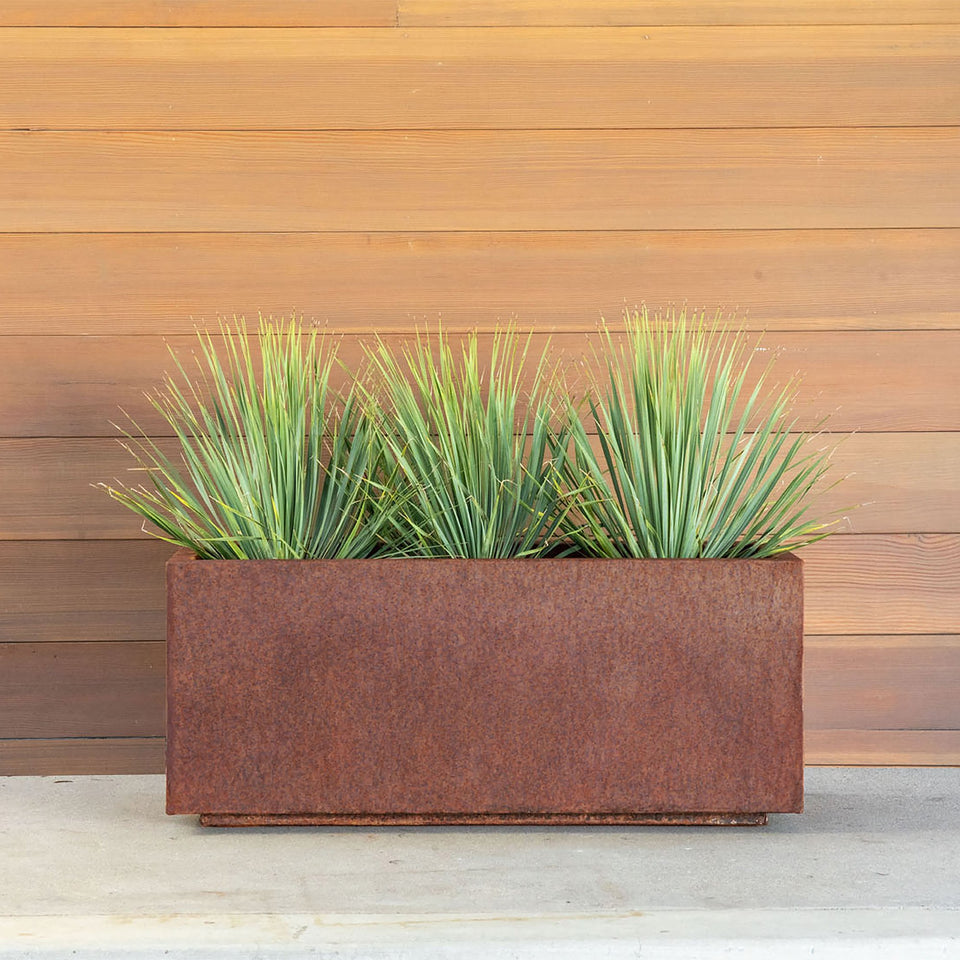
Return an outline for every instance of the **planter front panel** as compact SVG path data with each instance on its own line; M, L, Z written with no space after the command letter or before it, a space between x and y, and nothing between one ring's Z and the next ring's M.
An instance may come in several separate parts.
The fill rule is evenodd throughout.
M558 560L200 561L180 552L168 564L168 813L397 815L544 814L797 811L802 805L802 577L800 561L791 556L762 561Z

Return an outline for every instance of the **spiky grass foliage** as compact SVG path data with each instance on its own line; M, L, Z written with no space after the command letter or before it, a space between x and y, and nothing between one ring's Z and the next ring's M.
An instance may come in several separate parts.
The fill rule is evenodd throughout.
M510 327L494 335L489 363L481 362L477 334L467 335L456 349L442 330L393 352L381 341L368 351L381 385L372 402L383 405L378 428L397 481L401 512L394 517L400 553L410 556L475 558L533 557L542 555L553 547L565 507L560 475L568 443L567 427L555 431L552 380L545 353L530 357L531 340Z
M807 516L809 496L826 471L829 452L811 450L811 435L793 433L796 422L788 413L797 393L795 381L778 390L768 388L769 366L747 387L754 346L742 332L723 332L701 314L688 320L684 310L653 320L644 309L626 316L626 332L621 341L606 327L602 339L608 378L588 402L600 449L599 456L576 412L571 410L574 454L568 472L572 483L590 489L578 506L580 523L568 532L582 553L613 557L767 557L826 537L826 524Z
M295 321L275 323L261 320L258 336L250 336L242 326L221 325L222 350L208 334L199 334L199 383L194 383L175 354L176 371L149 400L177 438L181 463L175 463L131 421L125 444L146 474L146 485L105 487L113 497L149 521L159 538L195 551L200 558L275 559L366 557L384 549L380 535L391 520L386 504L372 509L378 498L373 479L380 469L381 453L355 389L337 397L331 383L337 366L337 344L314 330L305 333Z

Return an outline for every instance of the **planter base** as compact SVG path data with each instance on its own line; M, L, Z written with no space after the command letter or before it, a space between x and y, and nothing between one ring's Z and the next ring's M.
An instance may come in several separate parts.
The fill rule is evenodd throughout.
M202 813L199 819L201 827L303 826L446 826L469 825L635 825L698 826L761 826L767 823L767 813L721 813L569 814L558 813L498 814L274 814L246 814Z

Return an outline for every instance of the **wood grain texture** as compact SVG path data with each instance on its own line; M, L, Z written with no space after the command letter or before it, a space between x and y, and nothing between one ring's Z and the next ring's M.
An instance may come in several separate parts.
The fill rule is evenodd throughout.
M867 634L960 633L960 537L954 534L915 534L917 535L834 537L804 549L805 573L805 629L808 634Z
M773 3L763 0L734 0L722 4L707 0L475 0L401 0L400 25L428 24L494 25L498 24L541 25L563 24L582 25L729 24L958 23L960 17L952 0L795 0ZM0 25L23 26L257 26L392 25L397 17L395 0L173 0L5 0L0 10Z
M760 343L756 373L763 369L765 359L777 357L771 384L784 381L798 373L803 375L797 407L798 429L811 429L829 413L831 431L955 431L960 429L960 392L956 388L956 372L960 358L960 331L864 332L768 333ZM168 345L189 365L195 339L189 337L73 337L6 336L0 342L4 360L0 386L0 437L117 436L111 424L121 418L120 407L129 412L147 433L162 436L170 433L142 396L159 383L165 370L173 368ZM574 386L584 383L584 365L591 362L595 341L585 332L555 334L550 341ZM362 364L360 340L346 337L340 357L355 370Z
M960 766L960 730L892 730L805 730L805 763L809 765L843 765L914 766L931 765Z
M946 125L960 123L960 25L726 27L719 39L716 27L667 27L476 29L99 29L0 29L0 128L204 130L661 128Z
M87 540L146 538L138 518L91 484L105 482L139 483L135 462L116 440L85 438L0 439L0 487L6 494L0 505L0 540L67 539ZM866 433L850 435L841 441L833 457L832 475L846 480L825 491L817 501L817 513L843 516L836 533L960 533L960 433ZM172 440L159 441L169 456L176 456L177 448Z
M0 643L0 729L10 738L44 738L114 736L161 736L164 732L165 674L165 644L159 643Z
M258 0L3 0L0 10L0 26L51 27L155 26L160 27L225 26L261 27L276 26L393 26L397 21L397 0Z
M865 637L809 637L805 643L804 701L805 723L807 729L960 730L960 699L957 695L957 682L960 677L960 636L869 636Z
M165 622L163 565L175 548L161 542L153 540L138 542L105 542L57 541L0 543L0 642L162 640Z
M953 0L823 0L729 0L719 3L714 0L399 0L399 21L401 26L424 25L577 25L581 26L683 24L728 25L759 24L834 24L857 23L908 24L917 23L958 23L960 14Z
M0 739L0 776L64 776L162 774L164 770L164 756L165 742L162 737L122 738Z
M139 485L142 474L135 470L137 464L115 439L40 439L36 440L0 440L0 487L5 495L0 504L0 540L85 540L147 538L140 520L93 484L104 482L116 485L117 479L128 485ZM175 455L177 447L174 441L161 441L168 455Z
M465 230L706 229L960 227L960 133L950 127L834 130L567 131L249 132L130 133L118 132L8 132L0 134L0 232L96 231Z
M817 510L843 512L844 519L835 528L838 533L960 533L960 433L867 433L850 435L841 441L834 454L832 472L845 480L821 494Z
M137 737L162 735L164 711L164 644L160 642L72 642L68 643L0 643L0 726L10 738ZM960 664L960 637L881 637L856 638L838 637L808 640L805 651L805 722L808 729L954 730L960 722L960 703L955 696L955 680Z
M591 327L600 315L615 320L626 305L683 303L740 310L741 320L752 329L960 329L960 230L802 230L794 231L670 231L554 233L101 234L0 234L0 334L192 334L198 321L219 316L298 313L342 331L360 333L403 331L440 318L449 329L490 328L497 320L514 318L545 331L575 331Z
M0 776L28 775L33 776L54 776L160 774L164 772L164 739L160 737L142 738L120 738L0 739Z
M0 641L21 642L76 640L114 640L161 641L164 627L164 563L173 549L162 542L145 541L40 541L0 542ZM804 549L806 588L805 629L809 635L960 634L960 535L954 534L837 536Z
M456 332L511 317L553 336L576 370L599 314L615 322L624 304L684 302L750 309L747 327L766 330L765 355L780 353L779 376L803 371L802 425L834 410L831 431L858 430L835 453L836 472L854 476L824 496L826 510L857 503L831 539L806 550L807 760L822 763L960 763L960 717L954 690L960 669L960 228L960 5L952 0L683 0L276 0L4 0L0 8L0 406L0 621L0 773L148 772L162 770L163 563L173 548L144 537L135 518L88 484L123 472L125 456L110 439L118 402L141 414L143 394L169 365L164 336L183 354L191 345L194 319L212 324L218 315L297 312L346 335L347 360L357 357L357 335L399 336L439 317Z

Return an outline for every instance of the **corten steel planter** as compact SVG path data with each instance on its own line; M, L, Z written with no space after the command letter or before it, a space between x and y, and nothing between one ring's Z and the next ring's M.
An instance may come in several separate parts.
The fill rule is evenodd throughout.
M477 560L203 561L182 550L168 562L168 675L167 812L200 814L205 824L558 823L763 823L767 812L799 812L802 807L802 564L793 555L761 560Z

